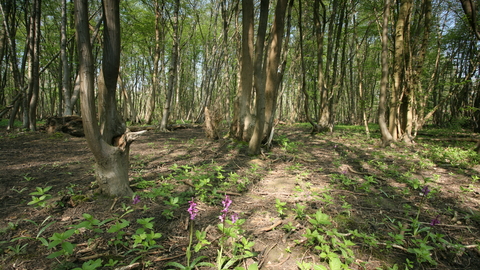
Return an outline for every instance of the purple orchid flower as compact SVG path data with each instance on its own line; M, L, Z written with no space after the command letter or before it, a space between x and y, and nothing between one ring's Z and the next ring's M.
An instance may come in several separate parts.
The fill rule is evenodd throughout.
M199 211L196 207L197 205L198 204L194 202L194 199L193 196L191 201L189 201L189 207L187 211L188 211L190 215L190 219L193 220L194 220L197 215Z

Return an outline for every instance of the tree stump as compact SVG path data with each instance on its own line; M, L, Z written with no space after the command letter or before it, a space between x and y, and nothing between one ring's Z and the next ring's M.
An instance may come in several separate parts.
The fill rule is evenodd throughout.
M82 118L79 116L64 116L62 117L51 117L47 119L45 126L46 132L51 133L60 132L69 134L73 136L79 137L83 137L85 136L83 128Z

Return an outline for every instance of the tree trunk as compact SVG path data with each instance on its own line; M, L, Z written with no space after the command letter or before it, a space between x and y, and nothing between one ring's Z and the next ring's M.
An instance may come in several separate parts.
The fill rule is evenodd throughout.
M159 66L161 50L162 33L161 30L161 10L164 10L160 6L160 0L156 0L155 3L155 48L153 62L153 69L152 80L151 93L148 99L146 115L145 120L147 124L151 124L153 117L156 105L156 96L158 91L159 85Z
M262 0L260 4L260 20L257 35L253 68L253 83L256 94L255 112L256 112L255 126L249 140L249 144L248 153L252 155L256 155L260 153L260 148L263 137L263 133L265 125L265 79L262 65L263 61L264 47L265 42L268 12L269 2L268 0ZM251 24L253 24L253 2L250 7L251 11ZM251 25L251 32L252 46L253 44L253 25ZM247 101L250 102L250 97ZM249 47L252 51L254 49ZM247 66L243 68L249 68ZM248 126L244 128L250 128Z
M171 106L173 93L175 89L176 78L177 76L177 71L179 48L179 25L178 27L179 20L178 15L179 17L180 2L179 0L175 0L173 19L172 25L173 31L173 45L170 66L168 82L168 86L166 96L166 98L163 110L163 115L160 126L160 130L165 131L167 130L167 126L169 117L171 112Z
M63 116L73 115L73 106L71 98L72 92L71 88L70 73L70 68L67 53L67 0L62 0L62 10L61 33L61 53L62 75L62 90L64 103L64 107Z
M98 96L103 96L102 134L96 117L94 95L94 64L89 32L88 7L88 0L75 0L75 20L79 60L79 69L81 96L81 107L84 130L88 145L96 160L95 172L96 178L102 192L114 196L129 196L133 193L129 185L128 173L129 165L129 147L137 134L128 133L117 134L117 127L112 127L107 125L113 125L119 120L115 106L116 102L115 97L116 85L119 69L120 47L119 2L115 0L104 0L103 5L105 17L104 28L104 44L103 73L98 77L104 79L104 88Z
M267 136L271 133L273 126L276 108L280 78L278 71L279 69L285 22L285 17L287 6L287 0L278 0L276 5L275 14L269 46L267 58L266 71L265 98L265 114L266 128L263 136Z
M381 134L382 146L388 146L392 142L393 138L391 134L388 129L385 116L386 110L387 95L388 85L389 71L388 64L388 22L390 10L390 0L385 0L385 4L383 17L382 28L382 33L381 40L382 44L381 61L382 73L380 89L379 106L378 114L378 118Z
M32 17L32 25L33 33L31 33L32 37L32 43L30 47L31 53L31 63L32 65L30 69L31 73L30 75L29 88L30 97L28 106L29 106L28 114L29 122L29 129L36 132L37 105L39 98L39 90L40 86L39 75L39 66L40 62L39 58L40 50L40 35L41 7L41 0L35 0L32 5L33 12Z
M230 130L231 136L237 139L245 141L250 139L251 132L249 132L252 121L253 123L251 112L251 99L253 86L254 68L253 60L254 56L254 5L253 0L242 0L242 29L239 68L240 70L237 93L234 106L234 116Z

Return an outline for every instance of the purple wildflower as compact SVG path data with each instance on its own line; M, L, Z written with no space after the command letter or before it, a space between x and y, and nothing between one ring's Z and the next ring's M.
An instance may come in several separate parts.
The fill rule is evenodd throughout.
M194 202L194 199L193 196L191 201L189 201L189 207L187 211L188 211L190 215L190 219L193 220L194 220L197 215L197 214L199 210L196 208L197 204L197 203Z
M134 204L134 205L140 202L140 198L139 195L135 195L133 199L132 204Z
M438 218L439 218L439 215L438 215L431 221L430 226L434 226L440 224L440 222Z
M429 194L430 190L428 186L425 186L422 190L421 192L425 198L428 194Z
M231 205L232 201L227 194L226 196L225 194L225 198L222 202L223 206L224 206L224 210L228 211L229 206Z
M225 198L226 199L222 200L222 205L223 203L224 209L220 212L222 213L219 217L219 219L222 221L220 222L224 222L226 217L229 210L229 206L231 205L232 201L227 194L226 196L225 194Z
M233 212L235 213L231 214L231 219L232 223L235 223L238 219L239 217L238 213Z

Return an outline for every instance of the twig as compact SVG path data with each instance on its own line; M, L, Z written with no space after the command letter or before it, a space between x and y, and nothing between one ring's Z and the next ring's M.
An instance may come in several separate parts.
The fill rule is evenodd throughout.
M266 227L261 228L257 230L254 234L259 234L263 232L266 232L272 230L283 223L281 222L283 221L279 220L278 221L273 224L273 225Z
M277 244L276 242L275 244L274 244L264 253L262 258L258 265L258 267L260 270L262 266L269 253Z
M138 263L136 263L129 265L121 267L114 269L115 270L130 270L138 267L139 265L140 267L140 263L136 262Z
M409 251L405 248L399 245L393 244L391 246L404 251L407 252ZM385 243L378 243L379 245L383 245L387 246L387 244Z
M113 203L112 204L110 208L111 211L113 211L113 207L114 208L116 203L118 200L118 198L115 198Z
M101 254L96 254L89 256L79 258L79 260L84 261L86 261L98 258L103 256L107 256L109 254L107 253L99 253Z

